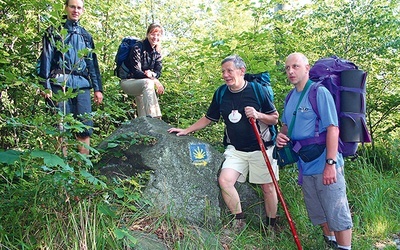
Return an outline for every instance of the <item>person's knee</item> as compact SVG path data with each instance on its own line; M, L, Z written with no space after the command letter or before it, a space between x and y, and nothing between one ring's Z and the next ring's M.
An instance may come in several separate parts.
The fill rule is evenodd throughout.
M274 183L265 183L267 184L263 184L262 187L262 188L264 195L270 195L274 193L275 193L275 188L273 184Z
M154 90L155 88L155 80L150 79L146 79L144 86L145 89L150 90Z
M227 181L225 177L222 175L221 174L218 178L218 182L220 186L226 186Z
M227 187L234 186L234 185L236 181L233 176L229 175L229 173L227 172L222 171L219 177L218 178L218 182L221 188L222 187Z

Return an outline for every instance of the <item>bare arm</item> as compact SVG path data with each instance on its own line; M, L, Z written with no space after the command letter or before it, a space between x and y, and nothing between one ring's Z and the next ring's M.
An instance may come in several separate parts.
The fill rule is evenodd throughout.
M278 123L279 113L276 111L270 114L266 114L258 112L257 112L258 114L256 119L261 121L262 122L269 125L276 125Z
M185 129L176 128L172 128L168 129L168 132L171 133L178 133L175 135L179 136L183 136L195 131L199 130L205 127L211 123L212 121L207 118L205 116L201 118L196 122L187 128Z
M338 150L339 132L339 128L336 126L330 125L332 126L327 127L326 143L327 151L327 159L330 158L336 160L336 158Z
M259 120L264 123L268 125L275 125L278 123L279 113L276 111L272 113L268 114L256 111L253 107L248 106L246 107L245 108L245 113L247 118L254 118L257 120Z
M327 127L326 144L326 159L332 159L336 161L337 160L336 158L338 150L339 129L335 126L331 125ZM332 184L336 182L337 181L336 174L336 166L334 165L325 164L325 168L323 174L323 184L326 185Z

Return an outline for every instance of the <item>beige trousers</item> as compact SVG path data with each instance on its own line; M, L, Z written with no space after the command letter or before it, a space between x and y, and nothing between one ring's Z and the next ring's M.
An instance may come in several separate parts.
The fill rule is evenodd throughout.
M158 98L155 91L155 85L154 81L148 78L142 79L125 79L121 80L120 85L123 91L130 96L135 96L135 100L137 107L137 111L138 117L146 116L157 117L157 118L161 117L161 112L158 101Z

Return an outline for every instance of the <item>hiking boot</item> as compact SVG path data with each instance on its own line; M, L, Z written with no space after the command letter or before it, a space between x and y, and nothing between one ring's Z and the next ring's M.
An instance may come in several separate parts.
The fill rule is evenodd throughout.
M264 223L263 227L265 232L273 232L275 234L279 234L284 231L284 229L281 224L280 226L279 219L280 219L278 215L275 220L274 225L270 225L264 218L263 223Z
M233 221L233 225L232 228L234 232L238 234L242 232L246 227L246 223L245 219L236 219Z
M234 219L228 224L224 226L223 233L224 235L228 235L233 236L242 232L243 232L246 227L246 223L245 219Z
M279 234L283 232L284 230L284 229L281 225L277 224L273 225L275 226L268 226L276 233L274 234Z
M269 226L271 225L265 226L265 224L262 228L262 232L263 232L265 237L272 239L274 239L278 233L275 226Z
M328 247L333 249L337 249L338 244L337 243L335 240L329 240L328 237L327 237L324 235L323 235L325 243L326 243Z

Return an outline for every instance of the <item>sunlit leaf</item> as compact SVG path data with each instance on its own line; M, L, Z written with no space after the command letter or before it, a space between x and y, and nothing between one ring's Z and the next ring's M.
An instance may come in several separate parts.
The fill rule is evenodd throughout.
M20 159L21 152L13 150L6 150L8 151L4 151L0 152L0 162L8 164L12 164Z
M64 167L67 165L63 159L56 155L48 152L39 150L36 150L31 152L31 156L34 157L39 158L43 158L44 162L44 164L50 167L52 167L59 166Z

